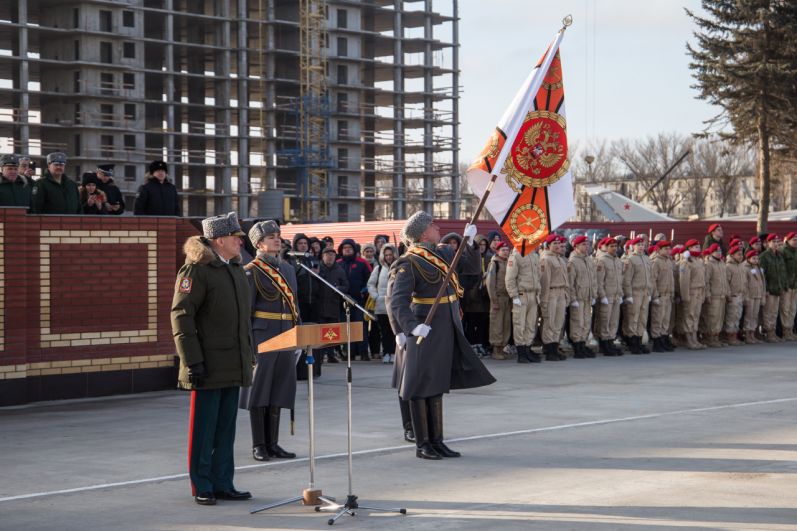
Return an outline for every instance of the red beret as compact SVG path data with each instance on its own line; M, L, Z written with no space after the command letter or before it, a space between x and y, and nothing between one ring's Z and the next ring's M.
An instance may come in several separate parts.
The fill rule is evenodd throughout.
M731 255L742 251L742 247L738 245L736 246L731 247L728 254Z
M647 250L647 254L650 255L651 255L659 248L655 245L650 245Z
M498 250L505 247L509 247L509 246L506 242L502 241L495 245L496 250Z
M746 253L745 257L748 259L754 256L758 256L759 252L755 250L751 250Z
M698 240L694 239L689 239L684 245L684 247L688 249L694 246L699 245L700 245L700 242Z
M661 240L656 244L656 248L661 249L661 248L670 247L672 246L672 242L665 240Z
M553 242L558 241L558 235L554 233L550 233L546 238L544 243L549 244Z
M572 245L575 246L585 242L587 242L587 237L583 235L582 235L575 237L572 242Z
M771 233L767 235L766 240L768 242L778 239L779 241L780 237L775 233Z
M706 253L711 254L719 250L721 250L720 246L716 243L712 244L706 249Z
M730 246L732 247L742 242L737 238L734 238L730 240L729 245Z
M616 239L614 238L608 237L610 238L605 238L604 245L617 245L618 243Z
M721 226L719 225L721 224L716 223L709 225L707 233L711 233Z
M626 245L634 245L643 241L643 238L639 237L635 237L635 238L629 240Z
M607 237L603 237L605 238L601 238L597 243L597 246L600 247L604 246L606 242L609 238Z
M749 243L748 241L749 245L752 245L756 243L760 243L760 239L758 237L754 236L755 237L750 238Z
M559 242L564 243L568 243L568 242L567 238L563 236L559 236L558 239Z
M790 232L785 236L784 241L789 240L790 240L796 236L797 236L797 232Z
M681 245L677 245L673 247L672 248L670 252L670 256L673 257L678 254L682 253L684 249Z

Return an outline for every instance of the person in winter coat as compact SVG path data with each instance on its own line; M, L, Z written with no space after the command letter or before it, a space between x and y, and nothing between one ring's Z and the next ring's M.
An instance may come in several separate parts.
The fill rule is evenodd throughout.
M316 286L314 290L314 303L319 323L330 323L339 322L342 309L342 298L326 285L316 279ZM349 293L348 277L340 264L336 262L336 250L331 247L325 247L322 252L318 275L343 293ZM330 363L338 363L334 348L330 347L319 350L319 359L326 357L326 361Z
M125 204L123 196L120 190L115 184L113 178L113 164L106 164L97 166L96 174L98 181L97 188L103 192L106 196L106 209L108 214L115 215L123 215L125 208Z
M382 363L393 363L395 359L395 344L394 335L387 315L386 302L387 287L390 268L396 258L396 248L389 244L384 244L381 250L378 263L372 272L368 282L369 297L375 301L374 313L377 318L376 324L379 328L379 334L383 354Z
M319 261L314 257L296 256L287 261L294 265L297 282L297 296L300 313L303 323L313 323L317 322L317 314L316 309L313 304L314 291L317 280L305 269L299 264L302 264L314 270L318 271ZM297 233L293 238L293 242L292 249L297 252L302 253L310 252L310 247L309 240L305 234L301 233Z
M301 323L296 293L296 277L293 265L283 260L279 256L281 246L280 227L275 221L269 220L254 224L247 235L257 252L257 257L245 266L250 285L252 303L252 330L254 347L293 328ZM290 459L297 456L278 445L281 409L294 409L297 382L296 365L302 350L290 349L257 354L252 386L242 392L239 407L249 411L252 434L253 459L260 461L268 461L270 457Z
M511 301L506 286L506 279L507 263L510 252L509 246L504 242L499 242L496 247L497 253L492 257L487 275L486 284L490 299L490 342L492 346L492 359L499 360L504 360L508 357L504 352L504 348L508 343L511 332Z
M31 213L38 214L81 214L81 208L79 191L77 183L71 179L65 174L64 170L67 159L65 153L58 152L47 155L47 169L41 179L35 182L31 191Z
M181 206L176 186L167 178L167 165L162 160L152 162L149 166L149 171L145 176L145 183L139 187L134 209L134 215L163 216L181 216Z
M81 206L83 214L92 215L104 215L109 213L106 208L107 198L103 192L97 188L99 181L94 173L87 172L82 175L82 186L80 192Z
M19 173L19 161L15 154L0 156L0 206L16 206L30 208L31 189L30 185L26 177Z
M348 278L348 295L361 306L364 304L367 291L367 285L371 272L371 268L368 262L356 255L356 243L351 239L347 238L342 241L338 249L338 253L341 257L338 261ZM351 356L360 356L362 361L367 361L369 357L367 340L351 343ZM353 306L350 310L352 323L363 322L365 317L360 309Z
M795 316L797 313L797 232L790 232L784 238L782 250L786 274L786 285L780 299L780 315L783 338L786 341L794 341L797 337L794 333L795 321Z
M776 328L780 305L780 297L787 290L788 282L785 262L781 248L782 242L778 234L771 233L766 238L766 250L759 255L759 264L765 279L766 295L763 303L762 322L766 342L773 343L778 343L782 341L776 334Z
M476 274L470 283L470 287L466 288L462 306L464 314L463 323L466 337L476 353L483 357L488 355L489 343L489 315L490 307L489 294L486 287L486 275L491 259L489 252L489 242L483 235L477 234L474 239L473 247L478 253Z
M251 493L237 491L233 485L234 467L234 444L239 388L251 385L254 359L251 341L251 297L246 275L240 263L241 231L235 212L206 219L202 221L203 235L189 237L184 246L186 260L177 275L171 311L171 324L177 353L180 359L179 386L192 391L189 445L189 474L195 502L201 505L215 505L217 499L244 500L251 498Z

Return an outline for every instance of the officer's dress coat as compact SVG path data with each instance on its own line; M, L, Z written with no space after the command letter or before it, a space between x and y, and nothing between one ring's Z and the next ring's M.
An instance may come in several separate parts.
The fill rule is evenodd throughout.
M429 335L419 346L411 332L416 326L424 322L432 305L412 302L413 298L433 299L437 294L443 276L440 271L421 258L408 253L398 259L391 268L388 290L387 310L395 332L403 332L407 337L406 350L396 357L393 386L397 388L401 399L406 400L426 398L436 396L454 389L474 388L492 384L495 380L473 351L464 334L460 313L460 306L450 282L446 289L444 297L454 296L454 301L440 304L433 318ZM437 247L423 243L416 244L436 253L438 257L450 264L455 253L447 246ZM478 260L478 252L466 245L461 258L467 260Z
M254 372L252 387L242 390L239 406L244 409L272 406L288 409L294 408L296 389L296 364L297 358L293 349L284 351L257 353L258 345L292 328L297 324L291 320L258 318L255 312L267 312L275 314L291 314L290 308L276 288L265 274L248 264L246 268L253 302L252 319L253 346L257 361ZM270 255L260 254L258 257L272 265L276 265L296 296L297 284L294 267L286 261L278 260Z

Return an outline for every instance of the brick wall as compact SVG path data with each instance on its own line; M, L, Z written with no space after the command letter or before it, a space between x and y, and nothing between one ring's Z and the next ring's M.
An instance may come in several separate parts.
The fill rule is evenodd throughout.
M170 329L169 314L176 270L183 261L182 242L198 230L190 220L173 218L127 217L30 216L22 209L0 208L0 406L36 401L174 388L176 381L174 346Z

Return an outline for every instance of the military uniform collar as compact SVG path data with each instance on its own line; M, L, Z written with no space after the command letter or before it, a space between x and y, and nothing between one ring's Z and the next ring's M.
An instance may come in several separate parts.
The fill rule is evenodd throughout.
M279 267L281 261L279 257L265 252L260 252L256 255L259 259L275 268Z

